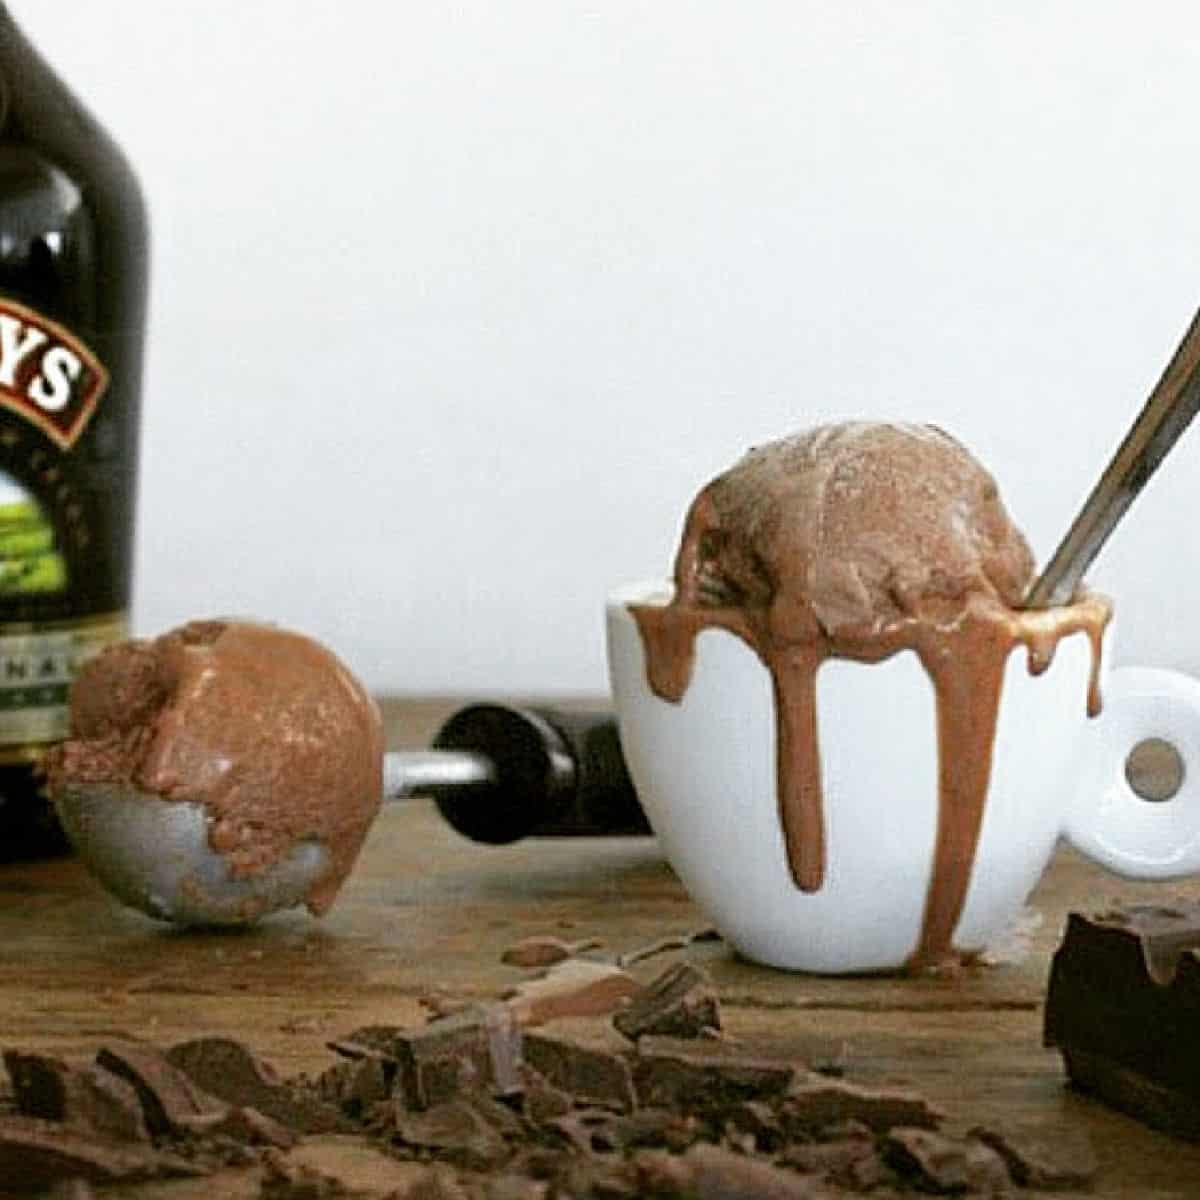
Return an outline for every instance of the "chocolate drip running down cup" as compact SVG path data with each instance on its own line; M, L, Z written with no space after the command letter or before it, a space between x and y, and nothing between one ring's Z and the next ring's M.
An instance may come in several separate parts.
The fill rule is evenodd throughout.
M689 511L674 571L675 593L669 605L632 605L645 650L649 685L660 698L678 703L688 688L697 636L706 628L725 629L748 644L771 673L776 721L776 783L781 827L792 879L802 892L820 891L827 871L816 677L821 664L832 657L874 664L908 649L915 653L934 686L939 766L936 840L920 936L907 965L914 968L937 964L956 954L952 938L967 892L984 812L1005 666L1013 648L1024 646L1033 675L1046 671L1062 638L1079 635L1091 642L1092 672L1086 702L1089 713L1099 712L1100 646L1111 608L1103 598L1086 594L1069 605L1038 612L1020 608L1035 574L1032 554L1001 502L993 479L956 440L930 426L850 422L820 427L755 449L702 490Z

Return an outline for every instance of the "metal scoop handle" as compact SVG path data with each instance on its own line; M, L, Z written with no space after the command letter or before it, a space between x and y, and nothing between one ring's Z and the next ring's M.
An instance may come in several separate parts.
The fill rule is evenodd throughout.
M1071 602L1084 574L1120 520L1200 408L1200 315L1198 311L1152 393L1042 574L1031 587L1025 599L1025 608L1041 609Z

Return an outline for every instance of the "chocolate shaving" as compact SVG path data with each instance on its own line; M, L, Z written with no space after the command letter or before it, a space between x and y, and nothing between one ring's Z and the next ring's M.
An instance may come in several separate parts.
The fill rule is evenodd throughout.
M716 991L709 976L697 967L685 962L678 962L655 979L624 1008L613 1016L612 1023L617 1030L632 1041L646 1035L661 1035L685 1038L701 1036L706 1030L719 1030L721 1026L720 1008Z

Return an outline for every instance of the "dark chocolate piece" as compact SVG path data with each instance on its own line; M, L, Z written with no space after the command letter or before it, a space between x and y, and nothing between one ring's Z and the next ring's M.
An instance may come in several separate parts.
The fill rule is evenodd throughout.
M223 1113L188 1119L187 1126L197 1137L224 1139L245 1146L269 1146L285 1150L290 1149L298 1143L299 1137L293 1130L251 1107L233 1106Z
M762 1101L750 1100L732 1107L726 1115L725 1122L727 1129L751 1138L755 1150L773 1153L783 1142L783 1133L774 1107Z
M871 1088L816 1074L797 1076L778 1106L778 1116L788 1137L803 1137L836 1124L855 1122L877 1133L883 1133L900 1126L933 1129L941 1122L943 1114L918 1093L902 1089Z
M160 1050L144 1044L128 1043L103 1047L97 1055L97 1065L132 1084L138 1095L147 1127L153 1136L186 1133L196 1118L203 1119L226 1111L224 1103L195 1086L182 1071L173 1066Z
M944 1194L983 1193L987 1195L1008 1194L1012 1183L1003 1159L994 1149L972 1138L952 1138L924 1128L897 1127L885 1138L883 1146L884 1160L915 1183L921 1191Z
M516 1120L513 1115L481 1096L469 1099L453 1099L416 1112L396 1104L393 1108L390 1131L393 1142L434 1155L441 1161L475 1170L486 1171L503 1164L512 1155L505 1133L512 1132L510 1120Z
M720 1042L647 1036L639 1040L637 1057L634 1062L634 1082L639 1101L643 1105L679 1108L706 1113L726 1109L745 1100L781 1098L795 1078L795 1066L769 1057L739 1053L737 1049Z
M781 1162L807 1174L815 1175L837 1186L854 1191L868 1192L893 1179L894 1174L882 1159L875 1135L863 1128L845 1132L832 1140L791 1142L780 1157Z
M90 1183L130 1183L168 1177L194 1177L208 1174L205 1168L172 1155L154 1151L148 1147L104 1140L61 1123L20 1116L0 1117L0 1178L7 1186L19 1183L22 1190L36 1192L61 1181L78 1178Z
M635 1106L636 1100L629 1062L619 1055L585 1046L571 1040L532 1033L524 1035L523 1060L554 1087L568 1094L577 1102L584 1105L598 1105L628 1112Z
M620 1117L609 1109L597 1108L579 1108L547 1122L542 1127L556 1131L580 1154L605 1154L620 1150L624 1144L624 1134Z
M1184 902L1171 905L1135 905L1091 917L1071 913L1064 938L1053 958L1045 1010L1044 1043L1060 1050L1069 1078L1078 1087L1157 1128L1178 1136L1200 1141L1200 930L1200 903Z
M567 1093L552 1085L538 1072L524 1062L519 1069L521 1084L522 1110L527 1119L536 1125L550 1121L564 1115L573 1108L573 1100Z
M717 994L708 975L690 963L680 962L670 967L649 984L645 990L633 998L627 1007L613 1016L612 1023L623 1035L635 1041L644 1035L661 1035L687 1038L700 1036L705 1029L721 1029L721 1019Z
M300 1089L282 1080L271 1066L238 1041L220 1037L204 1037L177 1044L166 1051L165 1059L207 1094L232 1105L252 1108L299 1133L343 1133L347 1127L333 1107L322 1102L312 1089Z
M131 1141L149 1141L138 1093L130 1083L94 1065L76 1066L50 1055L6 1050L4 1060L11 1079L18 1112L26 1116L62 1122L120 1140Z
M701 1200L723 1200L736 1197L740 1200L813 1200L820 1195L811 1179L761 1160L748 1157L711 1144L699 1143L680 1156L644 1151L635 1160L642 1196L686 1196Z
M621 1124L621 1134L625 1147L655 1147L681 1152L701 1138L705 1130L703 1124L693 1116L670 1109L655 1107L641 1107L624 1117Z
M1098 1171L1098 1161L1091 1142L1085 1131L1076 1128L1035 1126L1026 1128L998 1130L980 1127L971 1130L971 1136L991 1147L1004 1159L1012 1179L1021 1187L1054 1191L1091 1189Z
M358 1028L345 1036L327 1043L328 1048L344 1057L357 1059L372 1054L394 1057L393 1052L396 1037L408 1031L404 1026L384 1025L372 1025Z
M462 1092L478 1089L505 1095L520 1090L521 1033L511 1010L504 1004L473 1007L455 1015L435 1020L424 1026L397 1032L390 1052L397 1065L396 1090L410 1108L420 1111L449 1100Z
M352 1064L340 1098L341 1106L350 1116L360 1118L368 1114L375 1105L384 1101L390 1096L395 1075L395 1065L383 1059L368 1058Z

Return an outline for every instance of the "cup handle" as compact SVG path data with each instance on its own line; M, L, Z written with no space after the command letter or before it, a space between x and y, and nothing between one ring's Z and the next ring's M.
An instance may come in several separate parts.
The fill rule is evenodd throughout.
M1128 666L1111 671L1103 681L1103 710L1087 723L1074 764L1074 777L1063 834L1078 850L1119 875L1142 879L1171 879L1200 871L1200 680L1176 671ZM1169 799L1151 800L1138 795L1126 777L1126 763L1133 749L1147 739L1161 739L1175 748L1183 768L1178 788Z

